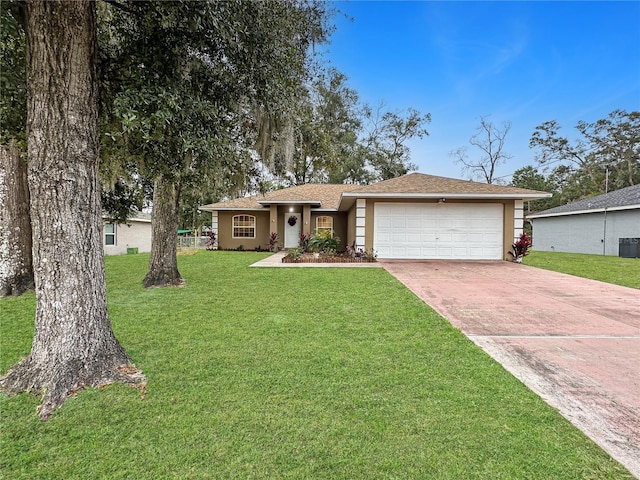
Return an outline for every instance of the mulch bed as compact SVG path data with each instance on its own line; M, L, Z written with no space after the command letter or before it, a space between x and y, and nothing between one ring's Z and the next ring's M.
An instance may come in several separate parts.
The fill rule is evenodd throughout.
M285 257L282 259L282 263L372 263L376 262L376 259L370 259L358 257L356 258L338 255L330 256L324 256L316 257L312 254L304 254L297 258L289 258Z

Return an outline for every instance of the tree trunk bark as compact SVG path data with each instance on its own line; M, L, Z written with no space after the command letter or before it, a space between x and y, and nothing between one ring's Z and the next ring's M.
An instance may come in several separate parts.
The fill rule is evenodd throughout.
M27 109L28 161L33 237L33 260L37 302L35 334L30 355L10 369L0 380L0 390L11 394L27 391L44 395L38 413L43 421L74 392L88 386L96 386L120 381L144 387L145 377L131 365L129 358L113 334L106 308L106 295L101 233L101 213L99 179L97 85L95 67L96 41L96 5L89 0L66 0L57 2L27 1L26 11L28 100Z
M177 267L177 232L179 221L179 212L178 208L179 198L179 188L174 182L161 175L154 182L152 225L152 246L148 272L143 281L145 288L165 286L178 286L184 284Z
M27 164L23 154L13 141L8 145L0 145L0 297L11 295L19 296L26 291L34 288L34 281L32 261L32 234L29 207L29 191L27 181Z

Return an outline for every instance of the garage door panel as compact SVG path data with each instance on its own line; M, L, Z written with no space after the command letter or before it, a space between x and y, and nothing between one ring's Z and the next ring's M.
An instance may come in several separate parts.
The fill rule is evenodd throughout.
M432 228L436 225L434 219L423 217L421 217L420 226L420 228L424 229L427 228Z
M397 212L393 213L392 212L391 208L393 208L389 205L385 205L381 204L378 206L376 206L376 213L381 216L385 216L389 217L393 215L397 215L398 213Z
M501 249L480 249L475 252L473 257L470 258L473 259L480 260L485 259L495 259L499 256L501 258L502 253Z
M419 205L415 204L403 204L404 206L404 210L407 215L414 215L419 216L422 214L422 210Z
M471 219L461 218L457 218L452 221L451 229L452 228L459 230L464 230L475 229L481 226L483 222L476 222Z
M391 232L387 232L389 231L380 233L379 237L379 241L381 245L390 244L392 239L391 238Z
M411 217L407 217L406 224L407 228L414 229L421 229L422 227L422 219L419 217L413 216L409 216Z
M466 258L470 257L470 253L468 247L452 247L452 254L457 257Z
M395 229L405 229L407 225L406 224L406 218L404 217L396 217L391 219L391 227Z
M422 242L427 245L430 245L431 243L435 243L436 239L436 233L423 233L422 236Z
M378 223L380 233L391 229L391 218L389 217L380 217Z
M466 234L459 234L454 237L454 241L460 243L467 242L479 244L483 241L483 238L487 238L481 233L475 233L471 232Z
M376 203L374 210L374 248L380 258L453 259L501 259L503 247L503 208L501 204L449 204L445 205L431 204L420 204Z

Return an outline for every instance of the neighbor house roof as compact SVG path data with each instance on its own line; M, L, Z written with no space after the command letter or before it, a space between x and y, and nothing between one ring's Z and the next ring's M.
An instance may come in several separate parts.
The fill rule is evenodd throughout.
M131 216L127 218L127 222L132 222L151 223L151 213L141 212L134 212ZM103 220L111 221L111 217L107 213L103 213L102 216Z
M357 198L379 198L383 197L400 198L455 198L478 199L486 198L495 199L532 199L550 197L549 193L513 187L494 185L417 173L413 173L367 186L337 184L310 184L278 190L259 195L201 206L200 210L208 211L223 210L260 210L272 204L309 204L315 208L331 210L348 209Z
M636 209L640 209L640 185L635 185L600 195L584 199L536 213L529 216L531 218L537 218L578 214L603 212L605 208L609 211Z

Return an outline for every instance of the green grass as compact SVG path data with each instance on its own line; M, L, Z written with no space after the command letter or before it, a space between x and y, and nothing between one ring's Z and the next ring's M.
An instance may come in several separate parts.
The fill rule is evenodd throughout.
M33 396L0 397L0 477L8 479L165 479L540 479L632 479L625 469L382 269L285 269L246 268L265 253L204 252L178 258L186 287L146 290L140 285L149 259L144 254L106 258L109 308L115 333L149 380L147 396L142 400L136 390L117 385L80 392L43 424L34 413L39 399ZM5 370L29 351L33 331L34 295L0 301L0 370Z
M598 255L551 252L532 251L523 260L523 264L545 269L600 281L632 288L640 289L640 259L626 258Z

